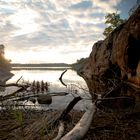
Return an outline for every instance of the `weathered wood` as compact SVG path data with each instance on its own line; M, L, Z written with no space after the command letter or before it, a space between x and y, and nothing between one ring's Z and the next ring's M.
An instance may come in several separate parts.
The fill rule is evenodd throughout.
M10 83L12 84L0 85L2 87L11 87L12 86L21 87L15 91L14 92L7 95L3 96L0 97L0 101L6 100L12 98L12 97L16 97L17 94L26 90L28 90L26 89L30 86L29 85L25 85L14 83Z
M63 79L62 79L64 74L67 72L67 68L64 72L63 71L59 79L62 84L62 85L67 86L63 81Z
M54 96L65 96L69 94L68 92L48 92L49 95Z
M0 83L0 87L10 87L12 86L19 87L27 88L31 85L25 84L26 85L21 84L12 83L8 84L2 85Z
M69 104L66 108L62 113L60 117L59 116L59 120L63 120L66 116L73 108L77 103L77 102L81 100L82 99L79 95L79 97L74 98Z
M18 84L18 83L22 78L24 76L22 76L17 80L16 84Z
M131 97L124 96L120 97L112 97L104 98L96 100L96 101L95 103L98 108L105 111L125 111L127 109L132 109L135 105L135 98Z
M0 97L0 101L2 101L10 99L16 97L17 93L24 91L25 91L25 88L21 87L21 88L10 94L3 96Z
M58 133L57 136L52 140L61 140L59 139L63 136L64 132L64 123L61 121L60 121Z
M96 108L95 104L91 104L90 107L84 114L80 120L73 129L69 132L63 137L62 136L61 140L79 140L83 139L89 128L91 124L93 116L96 112Z

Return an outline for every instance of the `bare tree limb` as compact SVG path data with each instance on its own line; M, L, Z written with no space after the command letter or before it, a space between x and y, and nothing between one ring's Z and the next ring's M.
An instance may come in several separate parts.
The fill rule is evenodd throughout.
M81 100L82 99L79 95L79 97L74 98L69 104L66 109L62 112L60 118L59 116L59 120L63 120L66 116L73 108L77 103L77 102Z
M63 71L59 79L61 83L65 86L67 86L63 81L62 76L63 78L63 75L67 72L67 68L64 72Z
M14 83L9 83L11 84L0 85L0 87L12 87L10 86L20 87L20 88L12 93L9 94L1 97L0 100L1 101L9 99L12 97L16 96L17 93L27 90L27 89L29 86L30 85L25 85Z
M22 76L17 80L16 84L18 84L18 83L22 78L24 76Z
M17 92L18 93L26 90L25 88L21 87L21 88L10 94L6 95L1 98L0 97L0 101L7 100L7 99L11 99L12 97L16 97Z

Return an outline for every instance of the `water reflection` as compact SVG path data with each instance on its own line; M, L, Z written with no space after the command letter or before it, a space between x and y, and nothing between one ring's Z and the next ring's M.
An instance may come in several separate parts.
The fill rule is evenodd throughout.
M63 77L63 81L68 85L67 87L63 86L59 80L59 78L63 70L25 70L21 70L17 71L18 70L11 72L15 75L6 83L14 83L22 76L25 81L32 82L35 80L36 81L41 81L48 82L50 83L49 92L70 92L72 93L66 96L55 96L52 98L53 102L49 107L51 109L61 109L65 108L68 103L74 98L72 94L73 90L76 90L78 93L79 94L86 97L87 95L89 98L89 95L85 94L85 91L82 89L86 89L87 90L86 92L88 92L87 87L85 82L82 78L78 76L76 72L72 70L68 70ZM78 109L85 109L87 104L89 103L89 100L82 100L77 104L75 108ZM16 90L14 88L10 89L6 88L5 94L10 92L11 94L12 90ZM44 105L40 105L36 103L36 107L39 109L44 107ZM34 106L35 105L30 102L26 102L26 105L30 105ZM45 109L49 108L45 106ZM71 85L72 83L73 87Z
M61 74L64 71L62 70L56 70L58 71L54 70L22 70L18 71L12 71L13 75L14 74L16 75L12 77L8 82L8 83L10 82L14 82L22 76L23 76L23 78L27 81L39 80L40 81L42 80L50 82L55 82L55 83L59 81L59 78ZM85 85L85 83L83 79L77 75L75 71L71 70L68 70L65 74L63 78L65 81L69 83L70 82L80 82L80 83Z
M51 86L50 89L52 91L60 91L65 90L65 87L60 83L59 78L61 74L64 71L62 70L43 70L45 71L41 70L42 71L38 70L22 70L18 71L13 71L11 72L15 75L6 83L11 83L15 82L22 76L25 81L33 82L34 80L37 81L43 81L41 80L49 82ZM63 81L68 85L70 84L74 84L81 85L82 87L87 89L87 87L85 81L84 82L83 78L79 77L76 72L72 70L68 70L63 77Z

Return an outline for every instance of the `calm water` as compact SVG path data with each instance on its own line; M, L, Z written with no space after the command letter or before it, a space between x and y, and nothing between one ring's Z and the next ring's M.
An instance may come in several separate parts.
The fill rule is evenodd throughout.
M25 81L33 82L31 81L35 80L42 81L40 80L46 81L50 83L50 88L49 86L50 92L60 92L58 91L67 92L72 92L73 90L77 90L79 95L80 95L85 98L89 98L87 87L85 81L84 82L83 78L79 77L76 72L72 70L68 70L64 75L63 77L63 81L69 86L66 87L64 86L60 83L59 78L63 70L18 70L14 71L10 71L15 75L6 83L13 83L17 81L22 75ZM49 105L49 108L52 109L61 109L65 108L68 103L74 98L72 94L70 94L66 96L55 96L51 99L53 100L51 105ZM82 101L81 101L76 105L75 109L79 109L81 110L85 109L88 105L89 104L89 100L84 100ZM14 87L12 90L7 88L5 92L7 92L8 94L9 90L11 92L15 90ZM86 91L84 90L82 89L86 89ZM72 83L72 87L71 85Z

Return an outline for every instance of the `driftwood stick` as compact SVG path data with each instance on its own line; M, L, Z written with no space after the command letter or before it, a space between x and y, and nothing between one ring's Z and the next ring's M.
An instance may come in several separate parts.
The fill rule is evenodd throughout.
M63 136L64 132L64 123L61 121L60 121L58 133L57 136L52 140L61 140L59 139Z
M30 86L28 85L24 85L15 83L11 83L9 84L1 85L0 83L0 87L9 87L14 86L19 87L28 88Z
M10 94L3 96L0 100L1 101L5 100L10 99L13 97L17 97L16 96L17 93L27 90L25 88L21 87L21 88Z
M63 75L67 72L67 68L64 72L63 71L59 79L61 83L65 86L67 86L63 81L62 76L63 78Z
M112 97L97 99L95 102L95 104L97 108L106 111L104 110L109 111L115 111L124 110L129 108L133 108L135 105L135 98L133 97L126 96L122 96L120 97Z
M48 92L47 94L51 95L52 96L65 96L69 94L68 92Z
M17 80L16 84L18 84L18 83L22 78L24 76L22 76Z

